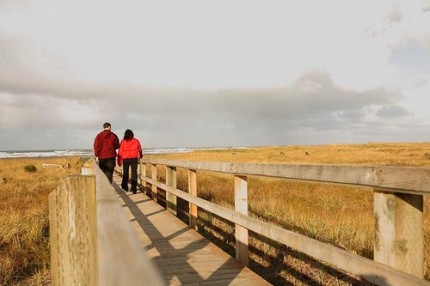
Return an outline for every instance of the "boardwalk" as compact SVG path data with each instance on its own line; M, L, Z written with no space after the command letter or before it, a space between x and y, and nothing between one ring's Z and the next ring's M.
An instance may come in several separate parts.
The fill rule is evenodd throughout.
M125 206L130 220L140 240L148 255L159 269L164 280L169 285L271 285L269 283L217 247L185 224L141 192L134 194L122 191L118 186L114 184L121 204ZM121 181L118 175L114 179L117 184Z

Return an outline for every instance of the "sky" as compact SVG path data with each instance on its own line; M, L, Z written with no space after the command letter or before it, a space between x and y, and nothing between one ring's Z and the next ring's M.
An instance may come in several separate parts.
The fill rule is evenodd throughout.
M267 0L138 0L71 1L55 0L0 0L0 150L90 149L104 122L110 122L115 133L121 138L127 128L132 129L144 148L342 144L376 142L429 142L430 137L430 1L412 0L405 1L373 0L348 1L342 0L311 1Z

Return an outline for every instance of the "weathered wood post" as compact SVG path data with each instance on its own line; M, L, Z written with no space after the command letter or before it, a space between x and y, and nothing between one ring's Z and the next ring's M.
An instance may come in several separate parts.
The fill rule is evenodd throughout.
M84 163L82 168L81 169L81 174L84 175L94 175L95 172L94 169L95 160L94 159L90 159L85 162Z
M197 179L196 170L188 170L188 191L190 195L197 196ZM189 203L189 214L190 218L189 219L189 223L190 227L197 231L198 229L197 224L198 212L198 208L195 204Z
M155 164L151 164L151 178L152 180L157 181L157 166ZM157 186L153 184L151 187L153 201L158 202L158 193L157 195L158 189L157 191Z
M138 160L137 169L137 186L141 186L141 165L140 160Z
M49 196L50 245L51 251L51 272L53 285L98 285L96 214L95 176L70 176L63 180L60 184Z
M416 276L422 278L424 277L423 238L423 195L403 194L397 193L397 194L375 190L374 195L375 240L374 241L374 260L393 267L402 271Z
M177 187L176 170L176 167L166 166L166 185L175 188ZM177 197L171 193L170 192L166 192L166 202L167 210L174 214L175 215L177 215Z
M248 216L247 184L247 176L234 176L235 205L235 211ZM248 251L248 229L236 224L235 227L236 249L236 259L242 263L247 266L249 262Z
M140 160L141 169L140 180L142 188L142 192L145 192L146 194L147 189L146 191L147 185L146 180L142 179L145 177L146 177L146 164L141 161Z

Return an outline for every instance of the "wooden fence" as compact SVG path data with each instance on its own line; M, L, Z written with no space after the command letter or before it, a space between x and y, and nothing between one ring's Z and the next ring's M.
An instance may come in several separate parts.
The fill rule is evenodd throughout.
M141 161L140 169L141 173L140 180L146 190L150 184L155 200L158 188L165 191L167 209L176 215L176 200L178 196L190 203L190 227L196 228L197 208L201 208L235 224L236 250L236 259L248 265L248 230L252 231L297 250L378 285L430 285L430 282L424 279L423 235L423 195L430 193L430 168L375 166L319 165L250 164L168 160L146 159ZM374 191L374 209L375 225L374 260L368 259L328 244L248 216L247 193L247 176L260 176L308 181L314 181L372 187ZM208 171L225 173L234 175L235 206L233 211L197 197L197 171ZM188 173L188 190L185 192L176 188L176 168L185 168ZM166 184L157 181L157 165L166 167ZM147 169L152 175L147 177Z
M121 207L115 194L115 190L93 160L86 163L82 169L82 175L68 176L49 196L50 241L51 253L51 267L52 285L104 285L164 285L157 271L147 257L124 211Z

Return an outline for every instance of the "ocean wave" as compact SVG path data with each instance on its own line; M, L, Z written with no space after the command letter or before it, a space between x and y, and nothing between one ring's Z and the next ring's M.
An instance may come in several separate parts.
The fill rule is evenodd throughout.
M49 157L55 157L74 156L89 157L93 156L93 151L89 149L69 149L67 150L50 150L22 151L0 151L0 158L26 158ZM144 154L156 154L179 153L187 153L191 152L195 150L213 150L232 149L230 148L238 149L242 149L247 147L202 147L194 148L180 147L176 148L172 147L173 148L144 148Z
M28 158L49 157L53 157L74 156L83 156L88 157L93 155L93 154L92 150L44 150L42 151L4 151L0 152L0 158Z
M188 148L149 148L143 150L144 154L157 154L176 153L187 153L192 151L196 149Z

